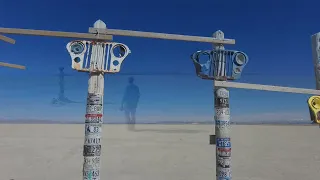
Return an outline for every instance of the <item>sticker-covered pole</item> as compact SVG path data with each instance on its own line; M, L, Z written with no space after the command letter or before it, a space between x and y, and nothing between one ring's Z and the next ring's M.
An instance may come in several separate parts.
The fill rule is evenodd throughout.
M103 72L90 72L89 74L87 102L86 112L85 119L85 137L83 151L84 160L83 167L83 180L100 180L100 166L101 144L101 138L103 119L103 105L104 83L104 76ZM97 64L102 61L104 57L98 51L92 51L92 53L91 64ZM106 28L106 25L101 21L97 21L94 25L95 28Z
M131 51L130 51L129 47L122 43L99 41L75 40L68 43L66 47L72 60L72 69L82 72L89 72L88 90L85 120L85 134L83 150L84 161L83 164L83 180L100 180L100 166L101 144L103 117L103 106L104 84L104 73L115 73L120 72L121 64ZM105 23L98 19L94 24L94 26L97 30L96 36L98 37L104 34L100 34L100 30L103 30L107 28ZM116 48L120 51L115 51Z
M231 152L230 129L230 120L229 97L229 92L226 88L218 87L214 86L214 102L215 114L214 118L215 120L216 154L216 180L231 180L232 176L231 165ZM226 57L222 54L218 54L216 58L215 65L215 77L219 77L218 79L224 79L220 77L227 77L226 76ZM213 36L218 39L224 39L224 35L222 31L218 31L213 34ZM223 44L215 44L215 50L224 50Z

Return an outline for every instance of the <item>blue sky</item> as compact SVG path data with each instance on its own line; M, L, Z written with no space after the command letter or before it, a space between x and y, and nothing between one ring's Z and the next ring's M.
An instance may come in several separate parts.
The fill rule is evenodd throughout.
M320 1L290 1L286 0L250 1L227 0L223 1L208 0L188 1L173 1L165 0L152 2L144 0L131 1L127 0L117 1L63 1L59 0L53 1L40 0L18 1L1 0L0 5L0 27L80 32L87 32L96 20L101 19L106 23L108 28L172 33L205 36L210 36L217 30L222 30L225 34L225 38L231 38L236 39L236 45L227 45L226 49L242 50L248 54L250 61L246 67L240 81L245 82L311 88L315 88L311 49L311 35L320 31L319 19L317 14ZM60 119L80 122L84 121L85 103L56 107L50 106L50 100L58 95L58 67L65 66L65 72L73 76L66 77L66 94L70 99L84 101L86 96L88 78L86 74L76 72L71 69L71 61L65 47L71 39L13 35L8 35L16 40L16 44L12 45L4 42L0 42L0 61L28 66L25 71L1 67L0 76L0 117L7 119L34 119L53 120ZM181 72L190 73L190 76L135 76L136 82L140 88L142 95L138 111L141 121L171 121L175 120L188 121L211 120L213 116L213 105L212 82L199 79L194 74L193 64L189 58L192 53L198 50L206 50L211 48L211 44L190 42L149 39L115 36L114 41L124 43L129 46L132 52L124 62L122 66L122 72ZM309 119L306 101L309 95L277 93L247 90L231 89L231 112L233 121L267 121L303 119ZM105 121L123 121L123 116L119 109L119 105L128 77L124 76L114 76L106 78L105 100L117 103L105 106Z

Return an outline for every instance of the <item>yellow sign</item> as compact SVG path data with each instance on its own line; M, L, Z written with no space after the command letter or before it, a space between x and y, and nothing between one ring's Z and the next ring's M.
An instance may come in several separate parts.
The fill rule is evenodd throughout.
M310 113L311 120L315 123L320 124L320 96L311 96L308 100L309 111Z

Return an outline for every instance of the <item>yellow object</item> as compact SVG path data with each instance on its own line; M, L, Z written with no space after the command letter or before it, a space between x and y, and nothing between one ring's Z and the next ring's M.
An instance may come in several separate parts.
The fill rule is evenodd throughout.
M318 124L320 124L320 96L312 96L308 99L308 103L310 115L312 121Z

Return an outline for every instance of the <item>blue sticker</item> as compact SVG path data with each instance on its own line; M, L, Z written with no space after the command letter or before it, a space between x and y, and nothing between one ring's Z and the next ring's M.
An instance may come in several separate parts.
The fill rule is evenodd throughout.
M219 147L231 147L231 145L230 138L217 138L216 142L216 146Z
M218 180L231 180L231 177L218 177Z
M230 126L230 120L215 120L216 125L220 127L223 127Z

